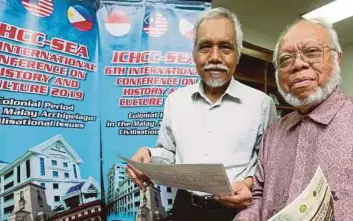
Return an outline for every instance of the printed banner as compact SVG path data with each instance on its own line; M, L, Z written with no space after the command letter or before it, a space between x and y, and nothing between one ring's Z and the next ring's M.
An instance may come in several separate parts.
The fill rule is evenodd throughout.
M104 172L108 220L140 220L144 217L150 217L146 220L157 220L166 216L172 207L176 190L169 187L159 186L150 189L143 195L125 174L126 165L119 159L118 155L131 157L139 147L146 146L153 147L156 142L160 124L163 117L163 107L165 98L177 88L197 83L198 77L192 54L194 24L201 13L210 7L210 3L199 1L143 0L137 1L104 1L97 13L97 18L99 25L99 55L100 107L103 141Z
M104 220L100 200L102 196L100 175L100 141L103 145L106 206L110 220L140 220L144 215L155 219L164 217L172 207L175 190L169 187L157 186L143 195L125 174L125 164L117 158L118 154L130 157L141 146L154 146L163 114L164 99L177 88L196 83L198 79L192 56L193 26L200 13L209 8L211 4L203 1L161 0L144 0L94 1L70 0L20 0L14 1L0 0L0 144L2 152L0 159L0 220L52 220L81 219ZM102 138L99 134L102 127Z
M0 144L1 148L0 163L0 220L14 221L19 220L68 220L68 217L82 216L100 221L100 185L99 162L98 80L96 56L97 31L96 8L92 1L66 0L0 0Z

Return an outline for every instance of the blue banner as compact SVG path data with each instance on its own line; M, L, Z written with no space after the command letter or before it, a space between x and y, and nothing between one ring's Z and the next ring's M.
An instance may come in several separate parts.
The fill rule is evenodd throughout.
M144 209L148 210L148 214L154 217L159 216L164 217L172 207L174 198L175 190L169 187L156 186L152 193L147 193L145 202L139 190L125 175L125 164L118 159L118 154L130 158L140 146L155 146L160 123L163 117L163 107L165 98L177 88L193 84L199 79L192 56L193 36L193 28L197 19L202 12L210 7L210 3L193 1L178 1L144 0L142 1L112 1L102 4L97 14L99 29L99 53L100 91L101 97L99 106L101 113L104 167L106 190L106 201L109 220L140 220Z
M1 148L0 161L0 220L29 220L39 220L50 217L54 220L63 218L82 205L93 207L100 204L99 144L98 97L98 78L96 57L97 51L97 36L96 7L92 1L66 0L0 0L0 144Z
M165 216L172 207L175 190L169 187L157 186L145 198L125 174L125 164L118 159L118 155L129 157L141 146L154 146L162 118L165 98L177 88L196 83L198 77L192 55L193 27L199 15L210 7L210 3L205 1L159 0L93 1L71 0L0 0L0 144L1 148L0 163L0 220L36 219L63 220L75 218L98 220L103 219L100 199L105 198L108 220L140 220L145 208L149 210L148 214L156 218ZM103 175L100 171L100 151L103 147ZM105 193L101 191L102 174L105 182Z

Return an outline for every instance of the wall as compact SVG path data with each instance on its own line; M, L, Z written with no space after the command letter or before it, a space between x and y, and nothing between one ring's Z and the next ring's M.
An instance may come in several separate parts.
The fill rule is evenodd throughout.
M341 89L344 93L349 95L353 95L353 61L352 63L353 55L353 45L351 45L348 47L343 48L343 58L341 68L341 72L342 80Z
M244 41L248 42L253 44L270 50L274 50L274 49L277 39L260 32L244 24L242 27L243 29L244 37Z

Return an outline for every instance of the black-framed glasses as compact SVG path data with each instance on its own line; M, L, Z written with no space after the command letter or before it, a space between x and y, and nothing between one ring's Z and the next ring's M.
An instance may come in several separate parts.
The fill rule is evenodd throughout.
M325 51L326 48L330 51L335 51L337 50L328 45L320 45L318 46L310 46L300 49L296 52L292 53L285 53L281 55L280 55L278 60L275 60L275 65L277 68L284 69L288 69L292 67L297 57L298 52L299 53L303 61L309 64L317 63L322 62L324 57Z

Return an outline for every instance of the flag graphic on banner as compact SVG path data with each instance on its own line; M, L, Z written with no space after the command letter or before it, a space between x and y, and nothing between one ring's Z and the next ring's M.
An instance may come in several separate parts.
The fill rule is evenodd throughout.
M76 6L70 6L67 12L68 19L71 24L77 29L81 31L88 31L92 29L93 25L93 19L90 13L83 7L79 5L74 5Z
M105 27L106 29L111 35L119 37L128 34L131 28L131 20L129 16L126 12L120 10L118 11L114 11L110 13L107 17L105 24Z
M168 29L168 22L166 18L160 13L156 12L157 13L149 13L145 16L144 20L144 24L143 29L145 32L147 34L152 37L159 37L163 35Z
M187 20L183 18L182 18L179 23L179 30L182 35L183 36L188 39L192 39L193 37L193 33L194 25L190 22Z
M51 15L53 12L53 4L52 0L22 0L22 3L25 8L32 14L36 16L42 17L46 17Z

